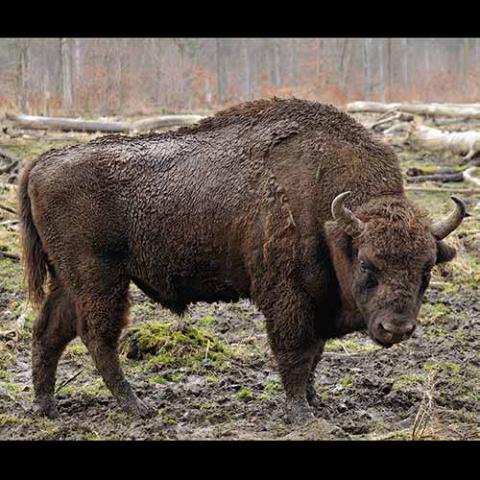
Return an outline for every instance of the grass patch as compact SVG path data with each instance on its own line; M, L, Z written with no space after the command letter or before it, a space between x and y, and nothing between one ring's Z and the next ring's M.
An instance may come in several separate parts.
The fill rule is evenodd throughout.
M421 323L426 325L433 324L439 321L451 313L448 307L442 303L424 303L421 308L419 316L420 316Z
M243 401L247 402L254 399L254 395L251 390L246 387L242 387L236 395L236 398Z
M188 325L184 330L175 330L172 323L166 323L155 321L133 326L124 338L121 348L122 352L126 353L127 358L137 360L146 360L145 366L148 370L153 367L168 368L166 367L184 368L188 371L198 370L203 363L207 363L215 368L222 369L231 355L229 349L218 340L213 333L203 328Z
M353 339L334 339L327 342L325 346L325 351L329 352L347 352L351 353L366 352L371 352L377 350L381 348L370 342L366 343L361 343Z
M426 378L425 373L409 373L401 376L395 380L392 387L392 391L397 391L410 390L419 386L423 384Z

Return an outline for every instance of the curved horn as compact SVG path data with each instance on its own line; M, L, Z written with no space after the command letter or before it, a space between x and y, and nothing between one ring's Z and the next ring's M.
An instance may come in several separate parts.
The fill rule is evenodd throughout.
M360 235L364 228L364 223L354 215L352 211L345 207L344 203L347 197L351 195L352 191L347 191L336 196L331 205L331 211L333 217L348 235L354 237Z
M461 223L463 219L466 215L466 207L463 201L458 198L454 196L449 197L455 202L455 208L449 213L447 217L439 221L432 224L431 231L433 235L437 240L441 240L454 231Z

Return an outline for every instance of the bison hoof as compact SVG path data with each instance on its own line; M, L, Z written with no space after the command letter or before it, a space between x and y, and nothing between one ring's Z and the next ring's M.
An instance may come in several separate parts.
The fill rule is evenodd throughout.
M136 417L141 418L148 418L152 417L156 415L156 411L148 406L140 399L136 398L135 401L129 402L126 406L126 410L131 414Z
M317 408L321 407L321 402L320 398L317 394L316 390L313 386L309 386L307 389L306 395L308 404L312 407Z
M49 399L36 400L34 406L34 410L36 414L47 417L53 419L59 416L58 410L55 402L53 398L47 398Z
M299 425L307 423L315 418L312 409L305 400L301 402L287 403L286 414L286 419L287 423Z
M321 406L321 401L319 396L315 393L313 395L309 395L307 398L308 403L311 407L316 408L320 408Z

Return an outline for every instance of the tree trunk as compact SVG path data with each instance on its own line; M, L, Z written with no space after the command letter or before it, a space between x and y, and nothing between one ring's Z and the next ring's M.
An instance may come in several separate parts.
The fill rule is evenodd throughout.
M392 54L392 39L388 37L387 46L387 64L388 86L389 96L390 98L391 94L393 87L393 75Z
M408 57L409 51L408 38L401 38L402 54L402 69L403 87L404 93L407 94L409 90L409 66Z
M17 88L18 96L18 101L21 113L28 113L28 104L29 84L28 80L29 68L29 58L30 54L29 47L29 39L19 39L17 44L19 53L18 62L18 84Z
M79 95L81 76L81 46L79 37L78 38L73 39L73 101L76 112L79 108Z
M250 39L244 38L242 42L242 47L244 66L244 97L249 100L252 98L252 74L250 50L250 44L249 46Z
M224 44L224 40L220 38L216 38L216 56L217 78L217 100L219 104L223 104L225 100L226 86L226 76L225 59Z
M73 100L72 70L72 64L71 39L65 38L61 38L60 41L62 82L63 108L68 112L72 112Z
M469 68L469 57L470 59L469 51L470 47L469 40L468 38L464 38L463 41L463 69L462 67L463 75L463 88L465 92L467 87L466 83L468 78Z
M379 39L379 79L380 97L382 102L385 102L385 88L384 55L384 41L383 39Z
M366 100L370 100L372 96L373 89L372 82L372 76L371 53L371 39L365 38L363 41L363 52L364 74L364 96Z

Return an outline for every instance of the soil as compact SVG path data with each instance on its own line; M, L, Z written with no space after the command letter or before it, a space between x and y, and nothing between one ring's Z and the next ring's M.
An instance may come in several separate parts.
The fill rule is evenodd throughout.
M57 395L60 417L53 420L40 417L33 411L30 359L31 326L35 314L26 303L20 264L11 258L0 258L0 439L40 440L161 439L323 439L480 439L480 248L479 230L478 198L471 196L465 198L472 216L447 240L458 248L458 256L454 261L436 269L421 312L421 325L410 340L385 350L377 346L364 334L359 333L329 342L318 369L316 385L321 401L314 420L300 427L285 422L283 409L285 398L267 340L262 314L247 300L229 304L192 304L187 315L181 320L146 298L139 290L132 288L131 324L122 337L121 357L126 373L137 393L157 414L151 418L139 421L120 410L99 377L85 348L78 339L70 344L60 362L57 378ZM404 169L414 166L456 166L460 160L412 150L397 141L396 147ZM4 150L26 159L62 142L19 137L3 141ZM0 250L19 255L18 227L11 213L0 209ZM447 194L410 192L412 199L429 209L435 219L452 208ZM15 208L16 184L0 182L0 204ZM89 139L86 135L73 137L65 136L65 144Z

